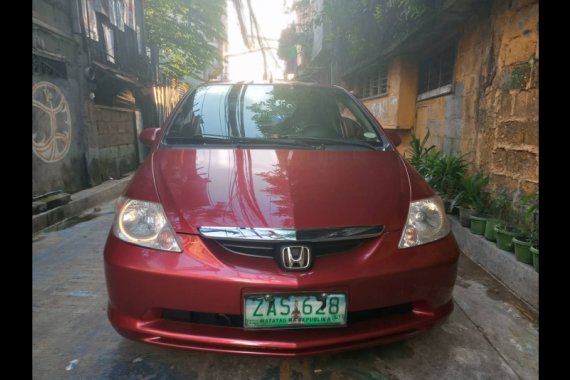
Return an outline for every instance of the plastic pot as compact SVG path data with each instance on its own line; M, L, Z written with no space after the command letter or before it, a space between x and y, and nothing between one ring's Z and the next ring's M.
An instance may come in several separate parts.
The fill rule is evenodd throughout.
M521 262L526 264L533 265L533 258L530 249L531 245L530 241L520 240L516 237L514 237L513 242L515 254L516 259Z
M494 229L497 223L498 223L498 219L487 219L484 235L487 240L495 242L496 240L496 234Z
M530 251L532 255L532 260L533 266L536 272L539 272L539 252L538 248L530 246Z
M473 234L480 235L484 235L488 218L488 217L484 216L480 216L472 215L469 217L470 221L470 230Z
M516 236L520 236L520 231L509 231L502 227L501 229L500 225L496 225L494 230L496 235L496 244L498 248L510 252L514 252L513 238Z

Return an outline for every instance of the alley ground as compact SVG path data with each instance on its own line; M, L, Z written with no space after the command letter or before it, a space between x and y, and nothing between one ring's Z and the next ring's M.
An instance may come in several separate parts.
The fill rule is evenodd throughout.
M538 379L538 316L489 275L463 255L460 260L459 275L454 292L456 309L446 323L422 335L399 343L340 354L294 359L267 358L206 353L157 347L124 339L113 330L106 317L107 296L104 276L102 251L113 217L113 202L108 202L90 214L85 214L67 228L38 235L33 238L33 296L32 305L33 331L32 372L35 379L305 379Z

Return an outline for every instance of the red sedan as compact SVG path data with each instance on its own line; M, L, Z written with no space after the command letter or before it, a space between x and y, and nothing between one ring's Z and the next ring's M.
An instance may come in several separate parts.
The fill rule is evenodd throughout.
M105 268L109 297L108 316L115 329L126 337L158 345L219 352L290 356L335 352L395 341L420 333L446 318L453 310L452 291L456 276L458 250L440 199L395 149L398 138L385 131L358 100L341 88L292 83L268 84L240 83L204 84L186 95L161 129L145 129L139 139L153 148L117 204L116 218L105 247Z

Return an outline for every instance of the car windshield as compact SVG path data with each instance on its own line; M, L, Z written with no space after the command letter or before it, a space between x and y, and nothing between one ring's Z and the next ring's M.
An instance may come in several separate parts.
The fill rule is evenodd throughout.
M263 145L279 144L301 148L333 146L343 149L378 149L384 147L381 137L353 99L340 89L304 85L278 84L218 84L199 87L187 97L174 119L165 136L164 143L168 145L222 144Z

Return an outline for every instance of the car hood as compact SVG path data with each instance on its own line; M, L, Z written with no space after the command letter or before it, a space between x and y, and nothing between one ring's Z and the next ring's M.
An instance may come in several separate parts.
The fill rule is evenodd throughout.
M157 193L169 220L176 232L197 234L197 228L203 226L226 227L252 227L305 229L373 225L383 225L387 231L401 229L406 219L410 196L410 186L407 172L397 152L328 150L235 149L201 149L159 149L153 155L153 171Z

